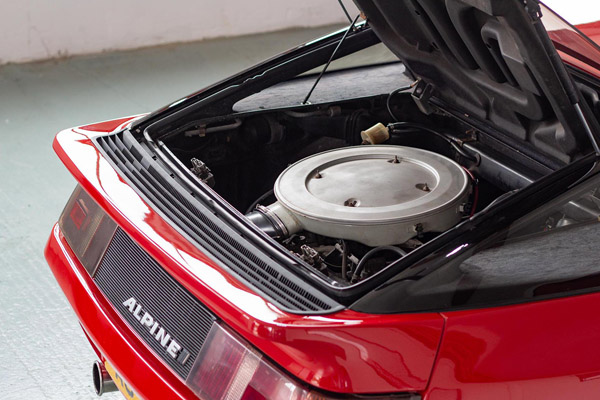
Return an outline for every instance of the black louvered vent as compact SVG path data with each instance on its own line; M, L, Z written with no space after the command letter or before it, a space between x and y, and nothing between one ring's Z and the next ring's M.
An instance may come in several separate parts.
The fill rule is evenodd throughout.
M97 286L132 328L164 362L168 365L182 378L186 379L197 355L212 325L216 318L210 311L176 281L153 259L119 228L118 228L93 278ZM183 348L184 355L189 353L189 358L183 363L174 359L151 333L149 328L143 325L123 303L133 297L154 320Z
M138 143L128 131L95 139L98 147L124 179L156 210L189 237L194 240L199 247L259 292L264 295L284 310L303 313L310 312L321 313L337 309L341 306L332 299L310 287L297 276L279 265L268 255L226 223L202 200L195 196L163 165L158 163L154 156Z

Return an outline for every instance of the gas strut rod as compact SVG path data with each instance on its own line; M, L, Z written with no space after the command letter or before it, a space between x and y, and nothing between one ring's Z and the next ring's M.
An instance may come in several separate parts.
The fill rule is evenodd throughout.
M586 118L580 104L580 98L579 93L570 75L564 65L545 29L541 21L542 14L540 9L538 0L533 0L527 1L523 0L526 10L531 17L533 26L546 52L549 56L552 65L559 78L564 89L589 139L596 155L600 157L600 147L599 140Z
M354 27L357 21L360 16L360 13L352 22L338 43L328 61L322 70L302 103L303 104L309 104L308 101L312 93L316 87L323 75L334 58L338 50L341 46L347 36Z
M344 5L342 0L338 0L338 2L343 11L347 18L350 23L352 23L352 18L351 18L349 13Z

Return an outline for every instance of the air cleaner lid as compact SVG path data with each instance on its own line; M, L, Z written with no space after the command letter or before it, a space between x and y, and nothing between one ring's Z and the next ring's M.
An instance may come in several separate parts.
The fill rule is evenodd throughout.
M385 145L381 146L359 146L333 150L308 157L292 165L282 172L275 184L275 194L280 203L297 216L325 222L366 225L395 223L438 213L447 210L454 213L458 203L463 201L469 189L468 177L460 165L445 157L429 151L407 147Z

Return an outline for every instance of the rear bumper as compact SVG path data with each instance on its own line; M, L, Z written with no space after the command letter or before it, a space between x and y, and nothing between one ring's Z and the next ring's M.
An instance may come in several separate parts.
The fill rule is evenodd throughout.
M103 360L107 359L142 398L181 399L190 399L196 397L140 340L131 330L99 291L86 271L73 254L61 233L59 227L55 224L45 249L45 256L51 269L77 316L92 346L100 353Z

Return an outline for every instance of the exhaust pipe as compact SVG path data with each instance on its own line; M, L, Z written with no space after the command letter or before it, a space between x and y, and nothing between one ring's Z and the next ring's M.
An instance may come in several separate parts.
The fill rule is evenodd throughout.
M97 361L93 363L92 373L93 383L96 394L99 396L103 395L105 393L112 392L118 390L115 383L106 369L104 365L101 361Z

